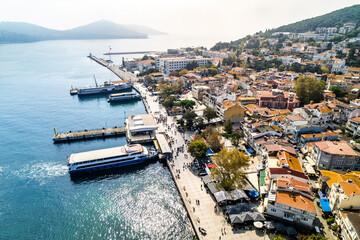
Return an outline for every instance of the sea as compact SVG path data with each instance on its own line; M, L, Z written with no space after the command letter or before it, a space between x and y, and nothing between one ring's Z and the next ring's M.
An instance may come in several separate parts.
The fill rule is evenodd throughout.
M141 51L148 50L161 51L171 48L194 46L212 46L218 39L186 37L166 35L140 39L51 41L21 44L10 44L0 45L0 239L169 239L192 239L193 233L183 205L169 171L162 163L154 162L144 165L128 167L86 177L70 178L67 167L67 157L73 153L124 145L127 141L124 137L53 144L54 131L61 132L119 126L124 126L124 119L131 114L141 114L146 112L143 103L139 101L113 105L109 104L106 96L79 97L69 95L70 88L94 85L94 75L99 84L111 80L119 80L116 76L105 68L87 58L90 53L99 57L109 51ZM120 64L122 58L142 57L139 55L112 56L114 64Z

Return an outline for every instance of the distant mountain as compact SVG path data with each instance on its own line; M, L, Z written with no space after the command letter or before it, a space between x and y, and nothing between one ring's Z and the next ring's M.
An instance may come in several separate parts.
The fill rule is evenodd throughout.
M360 5L355 5L337 10L324 15L304 20L294 23L282 26L275 29L271 29L268 33L279 32L294 32L298 33L302 32L313 31L318 27L330 27L341 26L347 22L356 22L359 26L360 20Z
M161 32L159 31L145 26L139 25L130 24L128 25L124 25L130 29L134 30L134 31L143 33L149 35L164 35L167 33Z
M50 29L28 23L18 22L0 22L0 43L12 43L31 42L49 40L65 40L70 39L74 40L79 39L110 39L133 38L133 39L140 38L147 38L148 35L157 35L162 33L154 29L138 25L123 25L104 20L91 23L90 24L63 31Z

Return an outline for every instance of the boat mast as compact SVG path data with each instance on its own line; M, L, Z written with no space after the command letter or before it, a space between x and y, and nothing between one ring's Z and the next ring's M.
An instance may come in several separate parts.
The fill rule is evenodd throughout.
M110 65L112 61L111 60L111 55L110 50L111 52L111 46L109 46L109 63Z
M98 86L95 76L95 75L93 75L96 86L97 88Z

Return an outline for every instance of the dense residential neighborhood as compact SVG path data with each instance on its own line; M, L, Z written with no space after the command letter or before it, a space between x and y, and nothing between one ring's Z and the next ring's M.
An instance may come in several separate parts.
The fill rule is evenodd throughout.
M200 176L205 186L234 229L243 228L254 222L262 222L266 228L291 238L298 234L305 236L321 233L328 239L360 239L360 133L359 72L360 27L356 22L346 22L341 26L319 27L314 31L301 33L289 32L260 33L238 40L238 48L225 43L219 43L209 50L203 47L195 48L170 49L159 55L145 56L141 59L124 59L124 68L137 74L143 84L151 94L156 96L169 115L176 117L178 130L189 135L188 151L194 160L193 164L194 172ZM226 161L233 161L235 154L243 164L227 166Z

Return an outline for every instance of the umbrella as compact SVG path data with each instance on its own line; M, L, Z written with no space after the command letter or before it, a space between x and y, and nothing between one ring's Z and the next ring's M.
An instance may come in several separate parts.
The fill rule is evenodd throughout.
M256 228L260 228L259 229L263 227L263 223L261 222L254 222L253 224Z
M265 223L265 228L270 229L275 229L276 228L275 223L274 221L267 221L263 222Z
M279 231L283 232L287 230L286 229L285 226L281 223L276 223L275 226L276 226L276 230Z
M259 197L259 193L255 190L251 190L250 192L249 190L249 196L255 198Z
M252 217L253 217L254 221L265 221L266 220L264 216L260 213L256 212L252 212L254 213L251 213Z
M241 214L240 217L240 218L243 222L252 221L254 220L252 216L248 213L243 213L245 214Z

